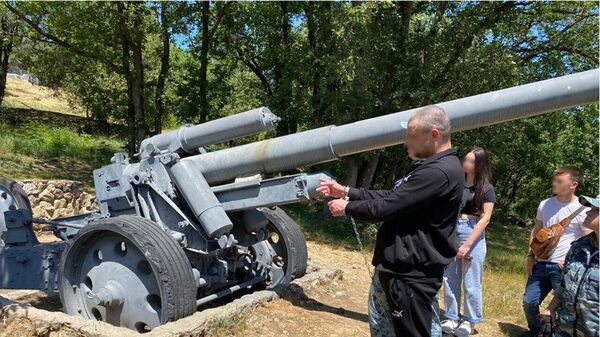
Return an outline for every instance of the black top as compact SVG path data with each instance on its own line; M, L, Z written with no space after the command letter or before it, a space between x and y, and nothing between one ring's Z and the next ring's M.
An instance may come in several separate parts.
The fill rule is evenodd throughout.
M477 209L473 203L473 201L475 190L475 186L464 186L463 199L462 197L461 209L460 214L466 214L480 216L483 210ZM496 198L495 191L493 185L487 183L484 188L484 196L483 201L484 203L489 202L496 203Z
M458 243L455 230L464 188L464 175L456 149L452 148L434 155L427 159L413 164L401 182L392 190L375 191L364 189L350 188L348 196L350 200L346 208L346 214L359 219L371 221L383 221L377 233L373 264L378 270L399 275L414 275L420 271L425 275L430 268L438 271L451 262L457 253Z

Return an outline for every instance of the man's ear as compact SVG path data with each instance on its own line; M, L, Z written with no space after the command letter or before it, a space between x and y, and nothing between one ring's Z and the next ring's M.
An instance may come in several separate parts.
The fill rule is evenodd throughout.
M434 138L438 139L441 138L441 133L438 129L434 128L431 130L431 134Z

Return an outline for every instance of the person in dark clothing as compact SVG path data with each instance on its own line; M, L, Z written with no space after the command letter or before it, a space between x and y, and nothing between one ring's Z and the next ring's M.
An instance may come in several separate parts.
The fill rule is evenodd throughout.
M406 146L410 157L416 160L402 179L396 183L394 189L377 191L345 187L333 181L323 180L317 191L324 196L336 198L327 204L333 216L349 215L357 219L371 221L383 221L377 233L373 262L376 269L372 282L369 298L369 319L372 336L416 336L430 336L433 316L432 302L441 286L444 269L456 256L458 249L458 242L455 228L464 188L464 174L455 149L451 147L449 118L443 110L436 106L429 106L416 111L408 122Z
M490 162L486 153L482 148L474 147L465 156L463 162L463 169L465 173L465 184L461 210L457 224L457 235L460 243L460 247L455 260L446 269L444 275L444 299L445 306L444 315L445 319L441 324L443 332L458 337L466 337L475 333L475 325L483 321L483 301L482 282L486 247L485 230L490 221L496 199L494 188L490 182L491 174ZM461 314L461 292L464 296L463 306L463 314Z

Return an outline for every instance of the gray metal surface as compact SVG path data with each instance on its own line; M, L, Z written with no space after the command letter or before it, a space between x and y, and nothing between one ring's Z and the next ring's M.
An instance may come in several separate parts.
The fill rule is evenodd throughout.
M276 206L294 203L309 201L316 198L315 190L320 184L319 178L330 179L335 179L326 173L306 174L299 174L262 180L257 175L255 179L214 187L212 189L225 211L229 212L256 208L266 206Z
M49 291L58 291L57 281L60 256L65 246L65 242L53 242L40 244L16 246L8 246L0 247L0 289L39 289Z
M256 277L254 278L239 284L227 288L219 291L215 293L204 297L197 300L197 306L201 306L205 304L228 295L232 294L237 291L247 288L257 283L264 281L264 277Z
M216 196L211 190L209 185L195 166L193 162L188 162L180 161L172 166L170 171L175 183L181 192L188 205L192 210L210 239L211 238L218 238L222 235L230 231L233 225Z
M253 134L270 129L276 125L280 118L271 113L271 112L266 106L241 113L206 122L198 125L192 126L185 125L176 130L151 137L142 141L141 146L142 156L152 155L154 151L168 150L173 153L181 150L185 152L196 152L200 147L211 144L215 144L236 138Z
M212 184L227 181L239 176L257 173L273 173L288 170L302 166L335 160L340 157L403 143L406 135L406 122L417 109L408 110L340 126L329 126L240 146L181 159L195 162L207 181ZM598 101L599 79L599 70L588 71L469 97L437 104L447 112L451 120L453 132L471 129L537 115L571 107Z
M4 211L14 210L18 208L17 200L10 189L6 186L0 185L0 235L6 231L6 222L4 216Z
M135 325L140 321L152 328L161 324L161 313L160 309L161 301L158 277L154 274L143 252L131 242L116 233L108 233L91 240L79 250L77 262L79 273L75 273L77 278L69 281L78 286L64 298L68 301L73 301L67 305L80 308L84 317L92 318L136 330L141 328ZM72 272L66 269L65 273L69 274ZM68 269L76 266L67 266Z

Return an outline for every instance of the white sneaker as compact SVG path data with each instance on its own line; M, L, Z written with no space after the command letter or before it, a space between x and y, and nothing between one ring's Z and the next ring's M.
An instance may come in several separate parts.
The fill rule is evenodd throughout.
M458 321L450 320L445 320L441 322L441 324L442 332L445 334L453 334L455 330L459 325Z
M454 336L459 337L468 337L473 333L474 327L471 323L467 321L463 321L455 330L454 332Z

